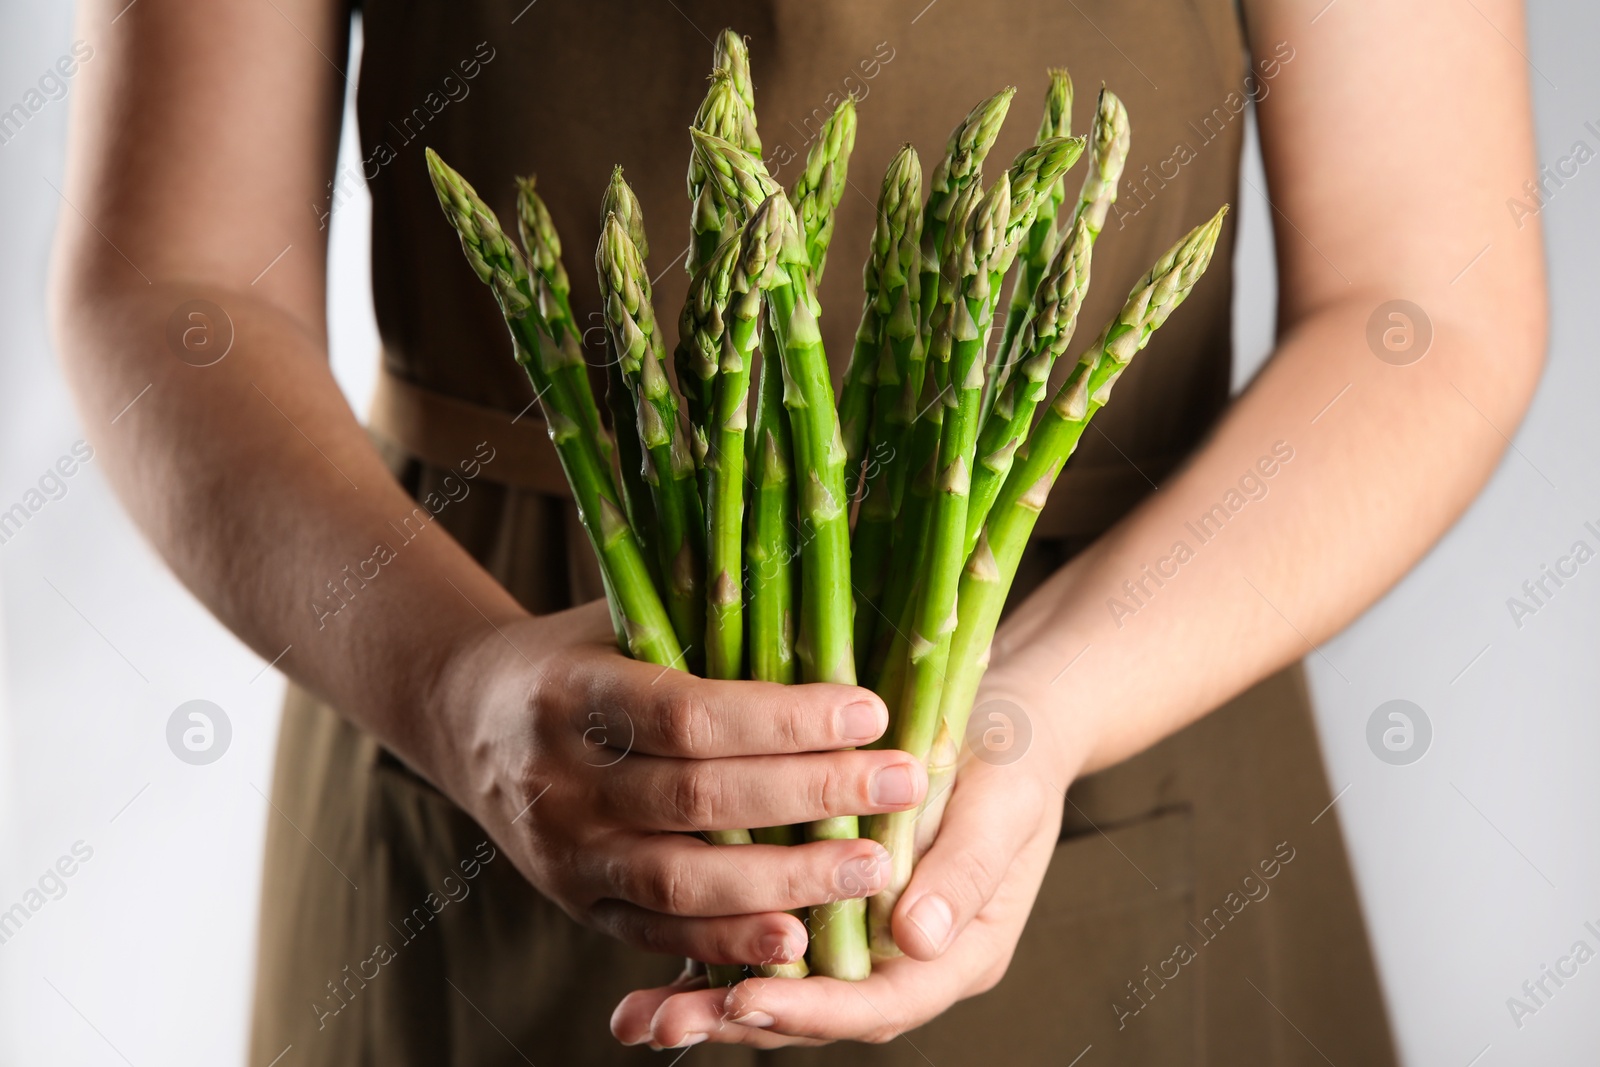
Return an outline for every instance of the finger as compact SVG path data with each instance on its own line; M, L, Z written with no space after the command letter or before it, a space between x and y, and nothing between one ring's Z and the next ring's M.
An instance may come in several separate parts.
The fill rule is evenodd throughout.
M883 700L868 690L852 686L824 684L790 685L749 681L711 681L641 663L618 661L607 671L592 673L576 706L576 729L593 740L603 734L603 745L656 755L699 759L731 756L826 751L861 746L879 738L887 726L888 716Z
M591 907L589 917L596 927L620 941L649 952L682 956L709 964L771 964L791 962L804 956L808 941L805 925L795 916L783 911L733 915L713 918L676 916L652 911L622 900L601 900Z
M804 823L834 817L903 810L919 804L928 785L924 766L904 752L887 749L780 756L758 756L703 760L666 759L647 755L623 760L606 770L597 783L603 812L617 821L643 829L699 832Z
M663 986L631 992L619 1002L610 1019L610 1028L613 1035L620 1043L630 1046L644 1043L650 1039L650 1022L656 1011L670 996L690 990L707 988L704 969L691 961L671 984Z
M891 926L897 946L914 960L932 960L943 954L991 898L1012 871L1019 852L1041 830L1037 820L1017 817L1019 812L1043 811L1046 799L1027 795L1044 785L1012 768L970 762L951 796L938 836L916 866L912 879L895 907Z
M645 836L619 835L601 841L589 849L581 876L590 885L595 899L609 898L627 901L649 911L675 916L714 917L783 911L844 899L867 896L884 888L889 878L889 857L881 845L866 839L816 842L793 846L742 845L718 846L688 835L658 834Z
M726 988L702 989L686 992L669 988L664 990L648 1023L648 1040L652 1046L660 1048L677 1048L705 1042L744 1045L757 1048L774 1048L789 1045L813 1045L823 1043L818 1040L779 1033L768 1028L773 1020L760 1014L739 1019L730 1017L726 1008L729 992Z
M821 1041L854 1040L876 1043L889 1041L927 1021L961 996L965 980L958 970L943 964L928 965L902 959L875 964L873 976L861 982L847 982L816 976L800 979L750 979L726 991L722 1010L726 1018L746 1027L790 1037ZM675 994L664 1001L652 1020L653 1034L670 1033L673 1027L692 1024L696 1019L695 998Z

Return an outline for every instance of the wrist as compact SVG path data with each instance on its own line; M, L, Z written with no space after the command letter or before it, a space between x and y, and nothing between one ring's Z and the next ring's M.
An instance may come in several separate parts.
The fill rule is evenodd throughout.
M506 706L529 706L537 670L526 648L538 643L523 640L535 618L526 614L494 622L484 618L466 625L445 640L435 661L429 666L417 708L417 732L423 766L416 769L472 816L483 821L483 802L495 794L494 758L502 752L494 716Z

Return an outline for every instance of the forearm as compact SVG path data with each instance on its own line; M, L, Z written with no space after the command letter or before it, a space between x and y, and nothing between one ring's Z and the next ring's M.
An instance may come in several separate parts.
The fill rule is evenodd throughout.
M426 775L449 778L451 731L430 715L428 696L443 661L460 643L488 626L523 614L509 596L396 483L352 414L329 371L323 338L311 327L241 288L205 288L155 277L153 284L107 289L69 282L58 289L58 343L90 434L113 485L133 517L178 576L217 617L266 659L370 730ZM176 358L164 342L168 317L179 304L199 296L225 309L235 329L232 348L220 362L200 368Z
M1512 315L1487 325L1464 310L1456 320L1436 319L1432 350L1421 362L1399 368L1380 361L1362 344L1368 313L1381 299L1361 293L1315 311L1284 337L1273 360L1189 463L1140 508L1027 599L1000 630L988 690L1010 692L1052 716L1069 769L1091 771L1127 758L1179 729L1287 663L1307 656L1397 581L1459 515L1488 478L1529 398L1539 354L1539 308L1524 309L1525 329L1515 329Z

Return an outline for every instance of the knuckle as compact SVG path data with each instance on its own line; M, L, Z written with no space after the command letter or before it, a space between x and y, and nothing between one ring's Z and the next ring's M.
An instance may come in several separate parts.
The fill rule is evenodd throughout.
M837 760L831 758L824 761L820 772L812 776L811 800L813 811L827 817L856 813L857 809L865 810L866 792L865 782L854 782L850 775L841 771L837 765Z
M695 900L690 871L682 860L666 859L651 865L644 874L641 896L645 906L653 910L673 915L686 914Z
M663 740L671 750L671 754L689 758L694 758L710 751L714 742L712 718L704 701L688 685L676 688L663 698L660 708L661 732Z
M701 765L687 767L678 774L673 797L673 802L677 809L676 815L695 830L720 829L715 824L717 814L722 808L722 785L720 776L711 768Z

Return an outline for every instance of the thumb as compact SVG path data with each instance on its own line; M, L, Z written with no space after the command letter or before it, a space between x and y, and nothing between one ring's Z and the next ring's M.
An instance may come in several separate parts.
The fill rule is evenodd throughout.
M962 768L936 839L916 867L911 881L897 904L891 924L896 943L908 957L925 961L941 956L994 895L1025 845L1039 833L1060 821L1059 796L1046 796L1048 784L1014 766L993 766L969 759Z

